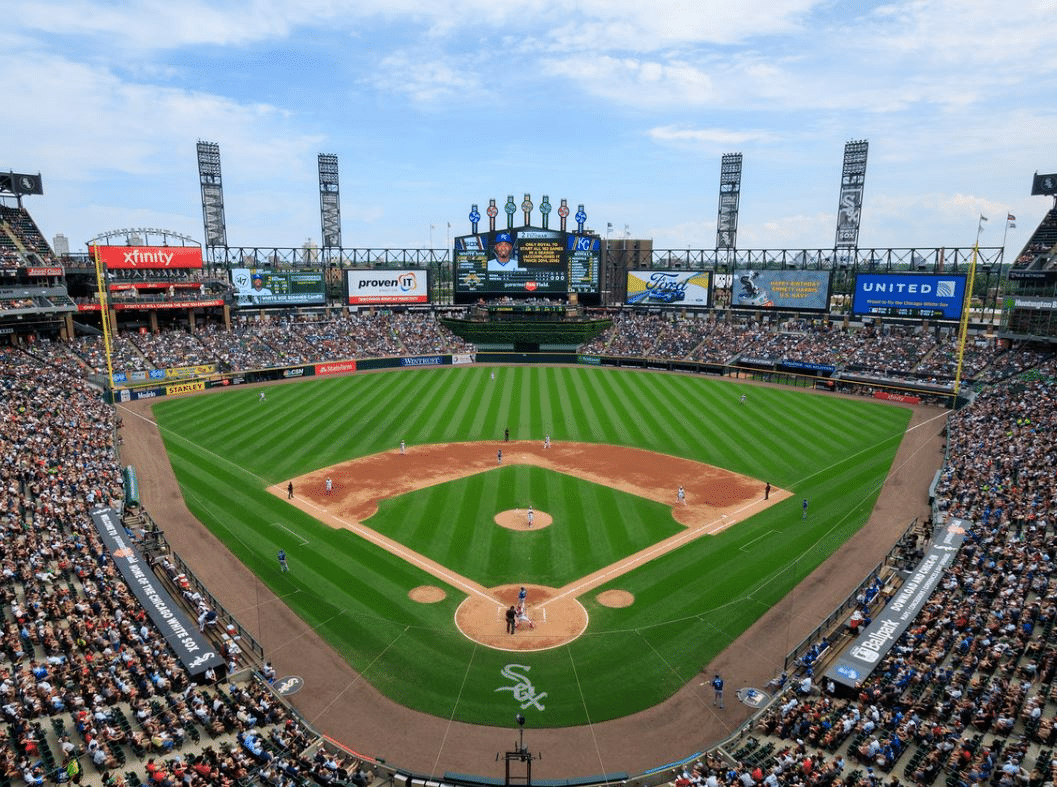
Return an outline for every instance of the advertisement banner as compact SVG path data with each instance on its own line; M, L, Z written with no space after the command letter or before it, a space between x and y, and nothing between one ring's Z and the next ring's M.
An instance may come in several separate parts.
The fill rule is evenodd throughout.
M1034 285L1051 286L1057 282L1057 270L1033 270L1015 269L1008 272L1008 280L1013 281L1028 282Z
M393 270L346 270L347 298L348 305L388 305L428 303L428 271L419 269Z
M223 306L223 299L213 299L190 301L151 301L139 302L127 301L109 302L108 306L115 311L138 311L184 309L194 309ZM101 306L99 302L77 304L77 311L82 312L97 312L101 310Z
M170 385L165 387L165 393L167 396L198 392L205 390L205 381L195 381L186 383Z
M939 536L929 544L924 558L887 604L844 652L840 654L824 676L849 687L857 688L874 669L925 605L946 569L952 564L971 525L968 521L952 518Z
M918 404L922 401L920 397L911 395L895 393L884 391L877 391L873 393L874 398L890 401L894 401L913 404Z
M347 361L335 362L316 364L314 374L317 376L325 376L355 372L357 369L357 360L349 360Z
M216 364L203 364L199 365L186 367L170 367L165 369L165 374L168 379L178 380L189 379L204 376L215 373L218 369Z
M231 282L236 291L235 295L238 306L247 307L322 305L326 304L325 285L322 272L277 272L246 268L236 268L231 270Z
M200 247L106 246L89 244L88 248L90 259L95 261L97 253L102 264L108 269L201 269L203 265L202 251Z
M112 560L140 604L150 617L180 662L194 677L211 668L220 669L226 665L224 659L214 651L207 637L199 632L152 571L147 560L127 535L118 515L112 508L92 510L90 514L97 531Z
M853 313L860 316L890 316L931 318L953 320L960 320L964 303L966 280L965 274L868 274L860 273L856 277L852 309Z
M779 364L783 369L812 371L830 375L836 371L836 367L832 365L815 363L796 360L783 359Z
M407 367L424 366L445 365L450 361L450 356L444 356L434 355L432 356L422 356L404 357L400 359L400 366Z
M746 308L765 308L828 311L830 287L830 271L790 270L738 270L733 273L732 306Z
M629 270L627 274L627 294L626 303L632 305L673 305L706 307L710 306L711 280L711 272L695 271L651 270Z

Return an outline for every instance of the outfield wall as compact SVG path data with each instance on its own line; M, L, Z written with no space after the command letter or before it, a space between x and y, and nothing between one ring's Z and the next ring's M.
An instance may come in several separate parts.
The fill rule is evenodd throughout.
M783 360L740 359L730 365L672 359L563 353L534 353L510 351L479 351L474 353L400 356L313 363L286 367L226 373L211 373L199 378L159 384L116 386L111 390L111 402L115 403L200 392L240 385L390 369L477 364L531 364L608 366L728 377L917 403L926 402L953 409L958 398L953 390L925 382L899 381L871 377L859 372L842 372L831 366Z

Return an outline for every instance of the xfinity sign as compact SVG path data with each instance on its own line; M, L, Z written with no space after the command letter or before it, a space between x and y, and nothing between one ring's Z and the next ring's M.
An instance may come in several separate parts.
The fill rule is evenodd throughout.
M93 261L98 259L106 269L177 269L188 268L201 269L203 265L202 251L200 247L138 246L113 246L89 244L89 254Z
M965 274L875 274L859 273L856 278L852 312L861 316L913 317L955 320L960 319L965 296L966 278Z

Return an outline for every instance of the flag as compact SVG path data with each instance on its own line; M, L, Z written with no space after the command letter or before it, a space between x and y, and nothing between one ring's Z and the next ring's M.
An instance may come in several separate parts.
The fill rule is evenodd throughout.
M981 214L980 217L980 221L983 222L987 222L989 218Z
M1007 215L1007 221L1010 222L1015 222L1016 218L1013 214L1009 213Z

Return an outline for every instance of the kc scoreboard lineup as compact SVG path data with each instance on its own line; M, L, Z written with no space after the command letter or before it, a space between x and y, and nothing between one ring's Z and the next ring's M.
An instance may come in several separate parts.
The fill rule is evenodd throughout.
M464 236L455 238L454 259L456 293L521 295L578 293L593 294L598 292L601 245L599 236L530 227L521 227Z

